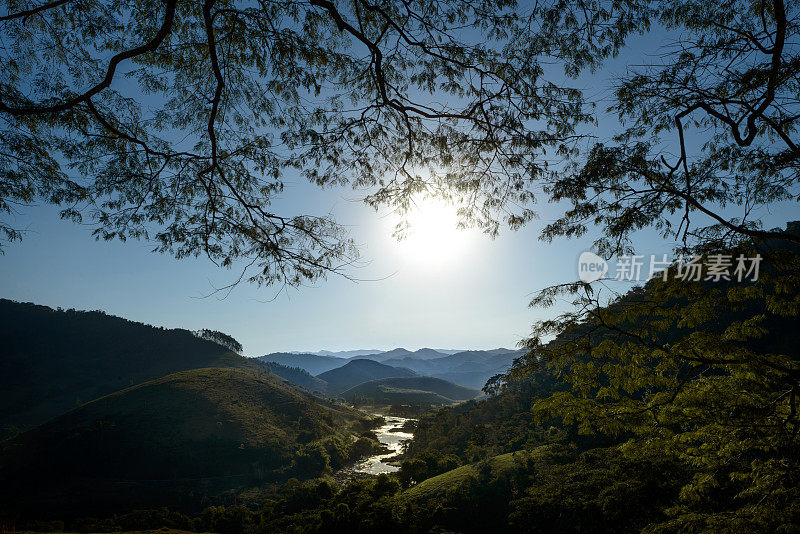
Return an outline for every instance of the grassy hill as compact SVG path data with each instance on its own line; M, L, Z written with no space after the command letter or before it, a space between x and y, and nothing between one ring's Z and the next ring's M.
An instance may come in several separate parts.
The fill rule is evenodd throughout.
M216 343L199 338L187 330L159 328L96 312L54 310L49 307L0 299L0 429L0 440L33 427L86 402L130 386L181 370L209 367L253 367L252 363Z
M420 404L443 405L452 404L457 401L470 399L478 395L479 391L461 386L438 378L419 376L413 377L387 378L366 382L345 390L339 395L348 400L362 400L369 401L379 404Z
M43 507L49 510L103 510L152 505L184 505L233 487L319 475L347 461L353 432L363 431L370 423L363 414L334 403L321 403L311 395L306 395L268 373L259 370L218 368L182 371L97 399L3 443L0 452L0 508Z
M481 464L475 463L462 466L425 480L409 488L397 497L398 502L405 504L410 501L424 501L430 499L440 499L450 491L480 476L482 470L488 470L493 477L497 477L505 475L515 467L525 463L528 459L535 457L535 453L528 451L516 451L489 458Z
M378 379L396 377L409 377L416 376L415 372L408 369L389 366L369 359L356 359L349 362L344 366L319 374L317 378L325 381L328 386L328 393L333 394L337 394L350 388L365 382Z

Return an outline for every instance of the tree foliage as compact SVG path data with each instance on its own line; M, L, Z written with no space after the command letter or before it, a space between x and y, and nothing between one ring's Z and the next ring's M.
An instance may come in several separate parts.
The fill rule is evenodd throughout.
M439 194L457 201L463 220L496 234L500 221L516 227L531 219L535 195L572 205L543 231L544 239L581 234L598 224L604 232L597 246L608 254L630 247L630 233L652 224L690 246L770 236L754 216L759 207L781 200L797 200L798 7L783 0L683 1L623 0L516 2L317 0L180 2L176 0L60 0L48 3L7 0L0 24L4 41L0 95L2 185L0 210L9 212L36 199L61 204L63 217L92 222L98 239L150 237L160 250L181 257L204 254L224 267L243 266L242 278L258 283L298 284L344 267L358 254L341 227L328 216L281 214L276 202L287 178L299 174L320 186L348 184L365 190L372 206L388 203L406 211L419 193ZM597 116L569 77L593 72L624 47L631 34L649 32L652 25L676 40L659 62L625 74L617 87L610 110L627 126L613 139L603 139L591 127ZM8 221L1 226L8 240L22 236Z
M655 279L604 306L592 286L581 285L574 299L575 308L557 319L539 323L528 343L531 352L511 374L524 375L543 366L569 387L537 399L531 411L542 422L557 417L583 434L619 436L626 443L620 446L621 454L634 458L660 454L678 459L693 475L670 510L672 521L654 530L697 527L716 529L725 525L744 530L772 530L797 524L800 423L797 407L800 396L800 361L798 357L796 323L800 304L799 255L786 243L772 241L761 246L768 268L755 283L691 281L671 277ZM558 331L555 341L544 343L541 336Z
M369 188L369 204L393 203L404 211L417 193L428 191L461 197L464 218L496 233L499 217L515 227L530 218L531 180L549 171L545 153L562 157L573 152L577 125L591 120L578 90L557 82L564 76L548 72L547 63L559 61L570 74L595 65L618 49L627 33L645 21L641 1L576 3L553 0L533 7L511 1L393 1L207 0L200 3L175 0L59 0L48 3L6 0L0 26L4 42L0 96L2 190L0 210L11 212L17 204L39 199L62 205L62 217L91 222L99 239L152 238L159 250L179 257L205 255L224 266L246 264L242 277L254 282L298 284L344 266L356 256L352 244L330 217L280 214L273 205L287 177L298 173L319 186L343 184ZM6 238L20 239L20 231L4 223ZM522 210L504 209L513 202Z
M797 236L783 236L760 227L759 209L780 202L797 203L800 153L797 136L800 107L798 76L800 72L799 15L797 3L780 0L745 0L719 3L705 0L685 0L674 2L651 2L651 18L677 39L662 51L658 62L649 62L626 73L618 83L610 109L625 126L612 140L597 143L546 188L552 200L569 202L570 208L542 232L546 239L584 234L594 225L602 230L595 244L602 253L611 255L631 249L631 233L654 225L665 237L681 239L684 249L729 246L750 238L780 238L800 241Z
M243 350L243 345L231 336L222 332L208 329L202 329L194 333L198 337L210 341L211 341L236 353L241 353Z

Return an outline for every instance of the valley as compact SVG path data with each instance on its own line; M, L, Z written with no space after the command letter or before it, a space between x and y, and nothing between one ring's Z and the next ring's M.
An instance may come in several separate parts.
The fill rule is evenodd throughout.
M800 342L793 318L754 285L721 292L699 285L671 285L659 279L632 290L525 354L509 349L444 353L428 349L349 354L274 353L251 359L236 353L236 341L220 332L156 328L96 312L67 311L2 300L0 334L8 348L1 364L6 392L0 399L4 437L0 442L0 528L38 532L138 532L164 528L230 534L372 532L715 532L731 524L736 532L788 531L796 521L800 470L793 469L792 396L773 410L775 385L786 383ZM759 507L747 506L754 481L780 480L782 485L758 495ZM673 365L666 351L704 358L704 365ZM722 435L728 441L722 457L702 452ZM777 311L755 329L751 313L771 308ZM772 371L760 380L742 361L754 361ZM620 330L653 340L646 346L633 344ZM790 273L762 283L781 284L797 275L796 262ZM737 355L736 366L708 363L730 354ZM689 296L696 292L706 299L697 308ZM692 389L681 389L693 377Z
M406 444L413 439L413 429L417 420L393 416L386 416L384 424L374 429L375 434L380 443L386 447L387 451L369 457L359 462L351 468L353 472L374 475L397 472L399 468L397 457L403 453Z
M236 353L236 341L224 334L155 328L98 312L64 311L31 304L0 300L0 332L6 348L0 363L4 392L0 400L0 524L33 518L65 520L130 512L164 506L186 513L197 513L209 505L227 505L250 492L281 491L289 484L328 477L350 481L399 473L407 444L412 440L417 417L439 407L454 405L483 395L476 389L419 372L426 370L437 372L469 367L468 372L486 375L511 362L518 352L501 349L492 353L401 349L342 357L325 355L281 353L247 359Z

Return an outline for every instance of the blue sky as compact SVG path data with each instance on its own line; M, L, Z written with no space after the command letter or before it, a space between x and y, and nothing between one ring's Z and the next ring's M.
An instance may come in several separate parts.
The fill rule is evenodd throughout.
M234 271L221 271L204 258L178 261L167 255L150 253L152 246L144 242L96 242L89 236L92 228L58 220L57 210L48 206L28 207L15 223L28 230L22 243L9 244L0 260L0 297L64 308L96 309L151 324L192 329L211 328L228 332L242 342L249 356L284 350L419 347L487 348L513 345L527 334L531 323L543 312L526 308L533 292L545 286L575 278L577 256L589 243L571 242L548 245L537 240L539 222L517 232L504 231L496 240L472 231L465 246L444 265L436 266L407 255L391 235L394 221L391 213L377 213L354 200L356 194L350 190L321 191L297 182L286 196L303 198L302 207L324 214L330 209L339 221L347 225L360 246L364 265L350 271L359 283L335 275L313 286L283 291L241 284L225 298L208 293L234 279Z
M25 208L12 224L27 229L23 242L9 244L0 258L0 297L64 308L93 309L155 325L193 329L209 328L228 332L244 344L246 355L259 355L274 351L405 347L476 348L512 347L529 333L531 324L554 310L533 310L526 307L533 294L546 286L576 280L578 255L589 247L595 236L549 244L537 240L541 228L558 214L557 205L537 205L541 218L515 233L505 229L496 240L474 232L464 238L465 244L441 265L434 265L409 252L391 237L395 218L387 211L376 213L358 201L359 194L349 189L320 190L297 178L288 177L286 191L278 205L283 214L331 214L348 228L361 249L363 266L348 273L363 281L357 283L335 275L311 287L277 293L275 288L259 288L242 283L225 298L209 293L235 279L234 271L221 271L206 259L175 260L172 256L151 253L152 245L145 242L95 242L90 235L92 228L58 220L57 209L46 205ZM636 236L640 253L666 254L672 247L651 231ZM796 206L780 206L762 214L767 229L796 218ZM587 87L608 87L610 81L631 57L623 57L597 76L583 80ZM639 42L652 47L660 42L651 36ZM598 136L608 136L608 123L598 127ZM632 49L637 55L645 50L634 42Z

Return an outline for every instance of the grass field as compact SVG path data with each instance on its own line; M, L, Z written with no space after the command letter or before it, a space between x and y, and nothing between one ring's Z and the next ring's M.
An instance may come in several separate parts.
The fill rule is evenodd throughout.
M425 480L403 492L397 499L402 503L412 501L424 501L430 499L441 499L447 492L457 488L471 479L478 478L482 470L487 469L491 477L497 478L508 474L514 466L518 466L529 460L535 459L539 456L540 448L529 451L515 451L490 458L484 462L475 463L463 466Z

